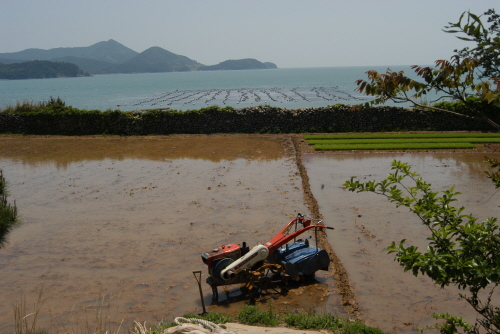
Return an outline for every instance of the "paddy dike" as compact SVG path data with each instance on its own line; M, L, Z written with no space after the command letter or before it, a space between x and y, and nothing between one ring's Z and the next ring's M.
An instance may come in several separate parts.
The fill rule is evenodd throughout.
M326 233L319 233L320 237L320 247L326 250L330 256L331 264L329 268L329 272L334 279L337 292L341 298L344 309L352 316L358 316L360 312L360 308L355 295L352 284L349 279L347 272L338 256L336 255L328 241ZM292 139L295 151L295 160L302 179L302 186L304 197L312 216L320 219L324 219L320 212L320 209L317 201L313 194L310 186L309 177L306 169L302 162L302 156L304 141L300 136L293 136Z

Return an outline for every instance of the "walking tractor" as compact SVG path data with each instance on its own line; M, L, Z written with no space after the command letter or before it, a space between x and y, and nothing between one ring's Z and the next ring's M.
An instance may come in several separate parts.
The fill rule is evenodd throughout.
M208 267L209 276L206 281L211 287L213 292L213 303L218 303L218 286L237 284L244 284L242 291L247 291L252 301L264 293L272 292L277 293L287 293L286 285L289 280L298 281L302 278L311 277L319 270L328 270L330 259L326 250L317 247L317 231L334 228L323 225L321 219L315 219L299 213L296 218L292 219L289 223L264 245L260 244L250 249L244 241L241 246L237 244L231 244L223 245L201 255L203 261ZM311 229L315 230L315 246L310 245L309 240L295 239L301 234Z

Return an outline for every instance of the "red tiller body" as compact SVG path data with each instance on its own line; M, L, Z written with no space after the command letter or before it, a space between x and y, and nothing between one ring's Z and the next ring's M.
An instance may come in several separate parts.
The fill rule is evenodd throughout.
M273 253L282 246L290 241L308 230L313 228L326 229L335 229L324 225L311 225L311 220L300 217L292 219L289 223L264 245L269 249L269 254ZM289 234L288 234L290 230L295 223L300 223L304 226L302 228Z

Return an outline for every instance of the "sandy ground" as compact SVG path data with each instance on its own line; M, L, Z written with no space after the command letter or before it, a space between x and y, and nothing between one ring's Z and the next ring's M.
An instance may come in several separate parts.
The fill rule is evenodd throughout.
M222 331L222 333L241 334L249 333L254 334L327 334L333 332L326 330L317 331L311 330L302 330L283 327L273 327L253 326L245 325L237 323L227 323L219 326L221 327L215 330L218 331ZM166 330L166 333L191 333L196 330L200 331L196 333L207 333L211 331L199 325L186 324L188 325L184 325L170 328Z
M250 326L234 323L226 323L227 330L239 334L249 333L256 334L319 334L330 333L330 331L320 331L302 330L286 328L277 327L277 328L264 327L254 326Z

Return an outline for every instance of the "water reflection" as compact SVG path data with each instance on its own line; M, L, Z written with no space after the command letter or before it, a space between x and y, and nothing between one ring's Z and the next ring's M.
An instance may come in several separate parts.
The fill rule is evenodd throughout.
M29 165L54 164L59 168L65 168L71 163L107 159L121 161L125 159L135 159L159 161L169 161L182 158L207 160L214 162L219 162L223 160L247 159L254 160L276 160L284 157L285 153L279 136L209 136L201 135L188 137L174 136L134 137L84 137L4 136L0 136L0 158L9 159Z
M375 162L375 164L383 164L389 161L389 164L385 166L388 174L390 171L390 162L396 159L406 162L410 162L420 174L426 171L430 167L434 166L438 167L451 168L470 174L479 175L483 175L484 171L488 169L488 164L485 164L485 156L492 157L499 155L494 153L488 154L480 154L457 152L452 153L380 153L358 154L347 153L341 154L323 154L324 159L335 159L338 163L343 162L351 164L355 161L361 166ZM305 160L306 158L311 155L306 155Z

